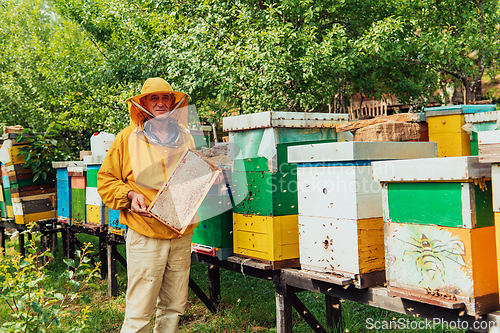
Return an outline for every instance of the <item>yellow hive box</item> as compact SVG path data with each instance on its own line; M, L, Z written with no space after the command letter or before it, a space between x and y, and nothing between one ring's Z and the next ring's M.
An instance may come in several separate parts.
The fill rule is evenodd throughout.
M109 226L109 231L111 234L115 234L121 236L125 236L123 235L127 232L125 231L127 230L118 228L110 227Z
M233 239L234 253L245 256L274 262L299 258L298 215L272 216L247 215L233 213Z
M6 166L9 166L13 164L23 164L25 161L24 157L22 155L18 156L20 148L23 148L29 146L27 145L14 145L10 150L9 148L9 152L11 160L9 163L6 163Z
M14 218L13 206L11 205L7 205L7 217L10 218Z
M470 148L470 135L461 128L465 125L464 114L454 114L456 115L432 116L428 117L428 126L429 142L437 142L437 153L438 157L466 156L470 156L471 151Z
M50 219L55 218L56 214L56 210L51 210L53 211L48 211L42 212L23 215L14 215L16 225L17 224L26 224L30 222L35 222L41 220Z
M88 223L101 224L106 224L107 222L107 207L103 206L95 205L87 205L87 221Z

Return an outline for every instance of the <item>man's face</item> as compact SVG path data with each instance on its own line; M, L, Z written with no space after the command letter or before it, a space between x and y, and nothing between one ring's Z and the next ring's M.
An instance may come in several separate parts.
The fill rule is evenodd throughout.
M145 109L152 113L156 117L160 117L164 116L166 117L173 107L174 103L174 96L169 93L156 93L154 94L147 95L144 104Z

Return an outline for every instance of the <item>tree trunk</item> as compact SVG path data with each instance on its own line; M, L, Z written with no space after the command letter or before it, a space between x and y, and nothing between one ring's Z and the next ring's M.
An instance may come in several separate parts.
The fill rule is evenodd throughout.
M465 77L461 78L462 84L464 88L465 92L464 99L464 104L469 104L473 101L474 93L472 86L473 88L473 86L466 77L464 78Z

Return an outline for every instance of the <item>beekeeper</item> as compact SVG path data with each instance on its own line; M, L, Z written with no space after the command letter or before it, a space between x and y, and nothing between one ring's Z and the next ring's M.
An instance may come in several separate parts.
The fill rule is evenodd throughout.
M184 236L180 237L163 224L149 215L147 209L160 187L167 179L182 153L189 148L194 148L194 141L187 128L187 108L189 95L174 91L168 83L160 78L150 78L145 81L140 95L125 100L129 107L131 121L129 126L118 134L110 148L98 174L98 191L103 201L110 209L120 209L120 223L125 224L129 227L126 238L126 248L128 279L125 316L121 332L150 332L150 319L155 307L157 307L154 332L177 332L179 319L183 313L187 302L192 231L197 226L197 217L189 224Z

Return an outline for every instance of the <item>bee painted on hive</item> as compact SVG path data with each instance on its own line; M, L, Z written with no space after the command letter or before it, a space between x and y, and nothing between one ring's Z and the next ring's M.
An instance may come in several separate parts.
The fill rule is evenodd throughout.
M459 228L447 228L436 226L391 223L386 226L386 275L389 282L392 286L401 285L413 286L424 289L438 290L449 293L473 296L472 261L469 242L467 238L468 230Z
M418 238L413 236L405 240L397 238L400 241L406 244L410 247L410 250L405 250L403 255L413 256L416 270L420 273L421 283L426 279L434 280L437 279L441 279L445 283L446 269L444 259L447 259L461 266L466 266L464 259L465 254L465 246L462 241L454 237L445 242L444 242L439 239L429 239L423 232Z

